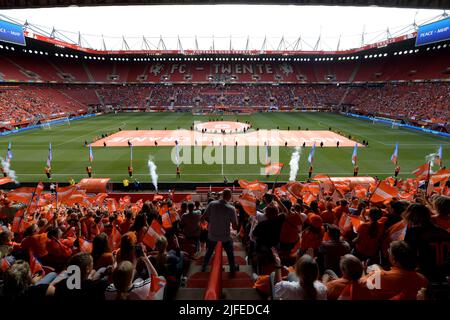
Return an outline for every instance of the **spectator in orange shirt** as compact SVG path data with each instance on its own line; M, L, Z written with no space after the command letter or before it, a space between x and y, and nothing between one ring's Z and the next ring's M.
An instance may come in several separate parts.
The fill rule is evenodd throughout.
M314 214L309 217L310 224L303 232L301 236L301 240L300 247L302 253L306 253L307 250L311 248L315 251L319 248L322 242L324 234L322 219L319 215Z
M134 231L136 234L137 239L137 243L141 243L145 234L147 233L148 227L146 216L145 214L138 214L135 219L134 224L130 227L130 231Z
M326 271L322 278L322 282L326 285L327 289L327 300L337 300L346 286L350 284L358 282L362 276L363 272L363 266L360 260L356 257L350 254L346 254L340 258L340 270L343 276L340 278L335 274L329 270Z
M450 197L444 196L437 196L434 200L433 204L437 214L432 217L432 221L437 225L444 229L445 229L450 232Z
M66 265L67 261L72 254L72 250L65 244L61 241L60 236L60 232L58 228L53 228L48 230L47 234L48 240L46 243L46 249L48 253L43 260L46 264L56 269L60 269Z
M130 229L133 224L134 224L135 218L133 213L131 210L127 209L126 211L125 209L125 220L120 224L119 229L120 233L123 234L127 233Z
M27 251L32 251L37 258L41 258L47 255L48 253L46 245L48 240L47 233L39 233L38 227L36 225L32 225L26 229L24 233L24 238L21 243L21 248Z
M111 251L106 233L102 233L94 238L93 243L93 248L91 254L93 258L94 270L97 270L103 267L107 267L114 264L114 259Z
M292 209L288 210L281 228L280 239L280 250L284 250L289 251L298 243L299 239L299 235L302 229L303 222L302 217L299 213Z
M357 255L362 259L367 259L376 257L377 254L380 247L380 240L383 234L384 229L384 225L378 222L382 216L381 210L377 207L372 207L369 212L369 222L365 222L360 225L357 230L357 237L353 241L355 245Z
M349 214L349 210L348 203L346 200L340 200L339 202L339 206L334 209L335 221L339 221L343 213Z
M330 201L329 200L326 204L326 210L324 211L322 211L321 216L322 219L324 224L336 224L335 217L333 210L334 204Z
M421 274L415 271L416 265L416 258L415 253L409 245L404 241L393 241L390 246L389 251L389 259L392 266L390 271L386 271L382 270L380 273L380 288L375 288L370 291L373 298L379 300L387 300L399 295L406 300L416 300L418 291L428 286L428 280ZM373 281L373 275L369 275L363 278L364 282Z

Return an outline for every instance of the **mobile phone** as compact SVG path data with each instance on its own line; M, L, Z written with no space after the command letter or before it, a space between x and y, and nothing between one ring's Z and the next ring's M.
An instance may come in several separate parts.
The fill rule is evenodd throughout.
M135 247L136 257L139 258L143 256L144 256L144 254L142 246L138 245L136 246Z

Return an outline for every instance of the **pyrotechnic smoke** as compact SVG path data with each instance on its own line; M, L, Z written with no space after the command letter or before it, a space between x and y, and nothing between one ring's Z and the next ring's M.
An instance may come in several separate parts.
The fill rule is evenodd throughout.
M154 186L156 191L158 191L158 186L157 184L158 176L156 172L157 167L154 162L150 159L148 161L148 165L152 181L152 182Z
M299 147L295 147L294 151L291 156L291 159L289 163L290 168L290 172L289 181L294 181L296 180L296 176L299 168L299 164L301 152L301 148Z
M18 182L15 171L10 168L10 162L1 157L0 156L1 162L1 166L2 164L3 169L7 176L13 180L17 185L18 183Z

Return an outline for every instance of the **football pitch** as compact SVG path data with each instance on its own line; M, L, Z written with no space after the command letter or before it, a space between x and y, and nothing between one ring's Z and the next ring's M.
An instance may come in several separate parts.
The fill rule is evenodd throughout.
M48 146L51 141L53 153L52 169L53 181L66 182L72 177L77 181L87 176L85 169L89 162L89 148L85 147L84 142L90 143L94 137L100 138L102 134L116 134L120 127L122 131L148 130L189 130L194 122L207 122L211 120L250 122L253 128L266 129L295 130L328 131L330 127L344 137L360 142L364 140L369 141L369 147L358 147L359 175L385 177L393 174L394 166L390 159L396 143L399 142L399 164L401 168L400 176L404 178L409 177L414 169L425 162L425 156L436 151L442 144L444 164L450 152L450 139L405 129L393 129L389 126L329 113L304 113L300 112L286 113L256 113L251 115L215 116L196 116L189 113L127 113L103 115L53 126L49 129L36 129L0 138L0 150L2 157L6 156L8 143L12 142L12 153L11 168L16 171L19 182L48 181L44 171L48 153ZM274 181L274 176L267 177L262 172L264 165L260 163L242 163L208 164L207 161L201 163L181 164L181 179L176 179L176 165L173 160L173 146L153 145L140 146L136 144L133 148L133 159L134 177L141 182L151 182L147 160L152 159L157 166L158 182L222 182L225 175L229 181L240 179ZM130 163L130 149L127 145L121 146L107 146L92 147L94 158L92 163L93 177L110 177L113 182L120 182L128 176L127 168ZM340 147L330 146L321 148L317 142L314 160L314 174L325 173L331 176L351 176L353 172L352 160L353 146ZM279 182L289 180L289 163L295 146L269 147L269 154L278 153L280 162L285 165L278 179ZM307 179L309 165L307 159L311 148L308 144L305 148L300 148L300 161L297 180ZM190 148L192 153L204 154L209 146L193 144ZM236 146L235 151L249 152L249 146ZM264 153L267 148L261 147Z

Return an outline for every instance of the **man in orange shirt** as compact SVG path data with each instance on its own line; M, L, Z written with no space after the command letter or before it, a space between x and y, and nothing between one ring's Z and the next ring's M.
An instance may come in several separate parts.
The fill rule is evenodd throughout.
M340 222L339 221L343 213L349 214L349 210L348 203L346 200L340 200L339 202L339 206L334 209L335 219L336 222Z
M39 233L39 230L36 224L32 224L25 232L24 235L26 235L24 239L22 240L21 244L21 248L27 251L32 251L37 258L42 258L48 254L46 247L48 240L47 233Z
M390 244L389 253L389 260L392 266L390 271L386 271L382 270L379 275L380 279L379 288L376 288L376 276L377 275L371 274L363 278L363 279L369 287L375 287L374 289L370 291L373 299L380 300L388 300L396 296L402 296L403 299L408 300L416 300L418 291L428 286L428 280L421 274L415 271L416 265L416 257L414 252L408 244L404 241L394 241ZM375 277L375 286L373 280Z

